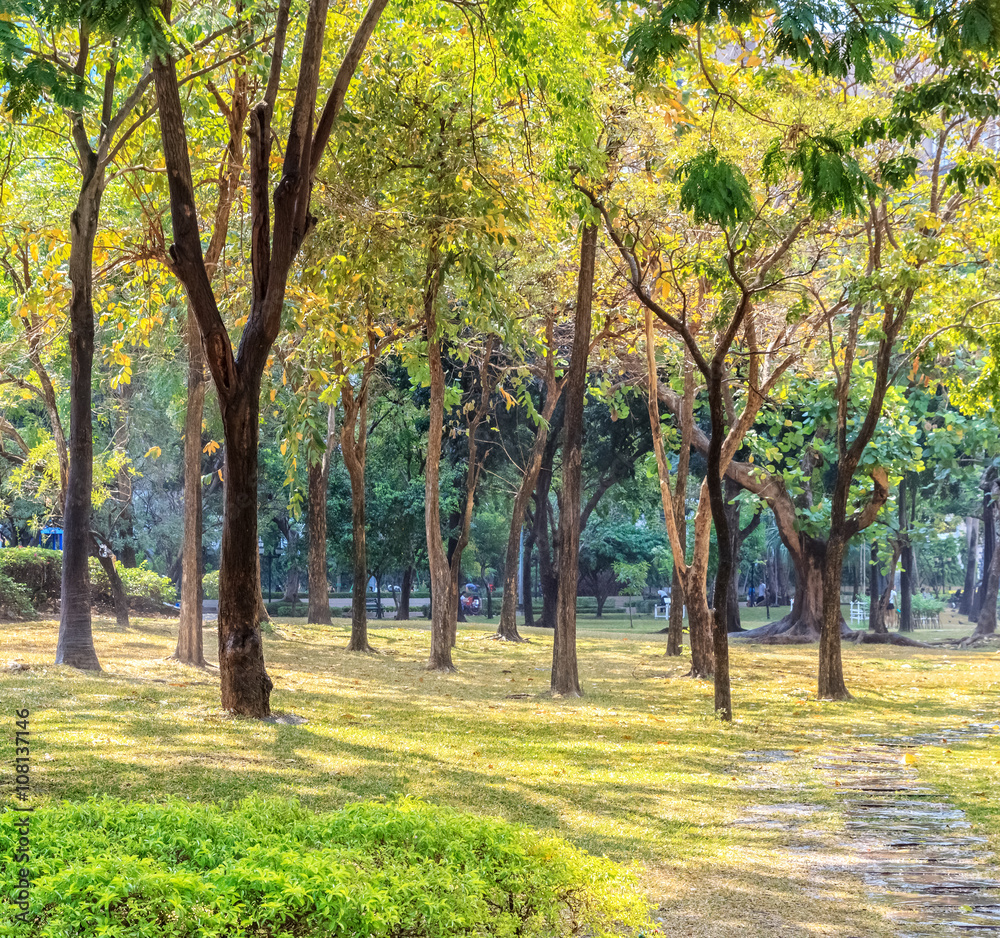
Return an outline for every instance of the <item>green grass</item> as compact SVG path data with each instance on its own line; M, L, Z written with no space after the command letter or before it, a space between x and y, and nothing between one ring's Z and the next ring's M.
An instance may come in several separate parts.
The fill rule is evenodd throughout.
M838 900L809 891L809 856L789 853L782 833L732 824L753 802L805 800L829 809L822 820L836 841L835 794L822 784L812 764L822 748L863 733L941 732L969 721L995 719L1000 663L996 647L960 651L866 646L844 648L845 670L853 701L825 703L815 697L815 646L737 646L732 653L736 721L727 727L712 716L712 685L686 678L687 660L663 657L665 636L640 631L598 632L582 618L578 645L583 698L554 700L548 693L552 633L534 628L526 645L499 644L489 637L495 622L461 627L454 657L460 672L445 676L424 670L430 640L426 621L372 627L376 657L347 654L347 622L323 628L284 619L265 642L274 711L305 717L302 726L234 719L219 707L217 672L191 670L166 659L176 643L175 622L139 619L126 631L107 620L95 621L95 641L105 672L94 675L52 665L57 628L53 621L4 626L7 654L31 665L28 672L0 673L2 712L30 707L34 793L40 801L85 799L94 793L151 800L173 795L198 802L225 803L253 794L297 797L314 810L405 795L558 833L591 852L640 867L668 931L710 936L891 934L890 928L868 902L858 881L845 876ZM921 771L960 805L1000 849L1000 819L993 794L1000 779L1000 755L994 739L928 747L917 755ZM795 748L800 757L774 767L790 791L754 790L745 751ZM214 659L214 632L206 628L206 655Z

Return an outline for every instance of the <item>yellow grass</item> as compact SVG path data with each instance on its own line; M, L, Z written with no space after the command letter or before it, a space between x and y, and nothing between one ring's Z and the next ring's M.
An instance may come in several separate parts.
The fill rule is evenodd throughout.
M839 704L815 699L815 647L736 647L733 651L735 723L727 727L712 716L712 686L684 678L685 660L664 658L663 636L587 633L578 642L584 698L563 700L547 695L552 636L534 629L527 645L496 644L485 626L461 630L454 656L460 672L449 677L424 671L430 636L419 622L371 630L378 656L348 655L345 625L324 628L284 621L265 644L275 712L305 717L302 726L233 719L219 707L217 672L189 669L167 659L176 642L176 623L138 619L128 631L98 619L94 638L105 672L92 675L53 665L56 625L51 622L4 626L4 657L27 663L30 671L0 673L0 696L12 730L15 708L31 708L33 792L38 799L82 799L97 793L151 800L170 794L201 801L230 801L254 792L297 797L315 809L406 794L556 832L595 853L640 866L668 934L721 937L890 935L892 931L851 870L859 861L839 845L837 796L814 766L824 748L865 734L934 733L947 740L950 727L997 719L1000 657L995 647L962 651L864 646L845 648L845 672L855 700ZM918 770L956 803L1000 846L998 738L935 744L917 752ZM767 801L818 804L810 824L822 832L813 850L790 851L794 834L734 822ZM763 768L742 758L748 750L798 750L794 759ZM817 877L828 853L845 872ZM214 632L207 628L206 654L214 657ZM756 788L762 777L784 788Z

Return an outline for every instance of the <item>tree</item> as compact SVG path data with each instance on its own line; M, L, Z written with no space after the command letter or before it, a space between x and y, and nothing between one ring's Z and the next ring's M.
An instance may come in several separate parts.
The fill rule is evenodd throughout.
M546 314L544 322L545 337L540 368L544 395L541 410L536 412L536 425L534 441L513 500L505 557L502 600L497 635L499 640L519 642L523 640L518 632L516 623L517 589L522 534L528 502L536 488L549 441L550 425L565 386L565 378L557 379L554 343L554 314Z
M634 596L640 596L645 588L650 566L649 561L639 561L635 563L630 563L622 561L616 561L613 565L614 573L629 600ZM630 628L634 628L633 615L633 607L630 601L629 610Z
M580 262L572 347L564 392L563 484L560 494L558 568L558 592L550 685L552 693L562 696L580 696L576 646L576 607L580 529L583 418L592 325L594 281L599 228L593 223L585 222L581 226Z
M265 669L258 616L259 578L256 495L259 397L262 373L280 328L287 281L300 246L315 222L309 210L312 184L349 85L387 0L372 0L343 59L321 112L314 117L327 16L326 0L311 0L303 33L296 88L284 149L282 175L273 191L274 215L272 228L268 194L273 112L285 65L285 44L291 0L280 0L265 97L251 112L250 186L253 221L251 236L252 296L248 318L236 356L210 282L202 250L188 148L185 115L180 96L174 52L161 44L153 65L162 142L168 175L174 243L169 252L195 315L218 394L226 440L226 483L220 578L219 649L223 707L238 713L262 718L270 714L269 699L273 685ZM162 11L170 22L169 0Z
M308 469L308 515L307 524L309 535L308 560L308 587L309 593L307 619L310 624L331 624L327 562L327 529L326 508L331 458L334 450L336 435L336 411L334 405L327 405L327 433L324 450L310 461Z
M189 305L186 334L188 354L187 397L184 428L184 530L178 640L174 657L183 663L204 667L202 610L203 602L202 579L203 575L202 428L206 390L205 355L196 319ZM225 120L228 137L219 174L219 188L211 226L211 236L205 253L204 264L210 282L214 280L227 239L232 208L238 192L245 159L243 136L249 105L249 83L245 68L233 73L231 97L227 103L213 86L212 90ZM169 258L165 255L161 259L170 267Z

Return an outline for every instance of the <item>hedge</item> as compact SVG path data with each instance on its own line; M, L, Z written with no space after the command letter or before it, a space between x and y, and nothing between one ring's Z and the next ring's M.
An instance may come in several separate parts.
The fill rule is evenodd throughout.
M228 809L173 800L162 803L123 802L106 797L82 803L38 807L31 817L32 886L22 911L16 890L5 888L0 899L0 934L19 927L36 938L218 938L236 936L419 938L546 936L635 934L648 926L648 906L633 875L609 861L589 855L561 839L541 836L526 828L405 799L393 804L358 803L329 814L313 814L294 801L254 798ZM17 833L12 823L0 828L0 854L6 883L17 883L13 863Z
M116 568L122 580L131 608L143 611L161 611L164 605L171 605L176 602L176 590L169 578L162 576L147 568L144 563L137 567L129 568L117 563ZM90 557L88 562L91 582L91 599L95 604L113 605L113 600L110 583L97 557Z
M0 548L0 616L7 618L27 618L38 610L58 603L61 591L62 552L34 547ZM173 604L176 600L176 592L170 580L146 568L144 564L135 568L128 568L118 564L117 569L121 577L132 608L138 611L160 612L165 604ZM110 584L98 558L92 557L88 559L93 603L103 605L114 605Z
M0 573L26 588L29 601L36 609L49 602L59 601L61 589L62 552L35 547L0 548Z

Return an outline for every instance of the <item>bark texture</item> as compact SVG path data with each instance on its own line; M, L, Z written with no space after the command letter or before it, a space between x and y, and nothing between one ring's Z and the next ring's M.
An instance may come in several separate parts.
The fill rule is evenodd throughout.
M963 594L958 609L960 615L970 616L970 614L975 591L978 559L978 550L979 520L974 517L965 518L967 539L965 571L965 577L963 587Z
M352 613L351 634L348 651L367 653L373 652L368 640L367 619L367 585L368 581L366 531L365 472L367 446L368 384L363 378L356 396L348 380L341 383L341 393L344 412L340 430L342 456L351 482L352 552Z
M995 634L997 626L997 611L998 589L1000 589L1000 551L993 543L989 564L984 570L983 585L983 595L976 627L973 633L964 643L970 643ZM993 522L989 525L984 525L987 529L991 528L995 531L1000 510L1000 484L991 474L986 482L990 487L987 494L989 501L986 517ZM984 541L984 552L987 545Z
M329 600L329 585L327 569L327 494L332 453L335 445L335 408L331 405L328 410L328 419L326 448L321 457L309 465L308 484L308 517L307 522L309 534L308 557L308 583L309 593L307 621L312 624L332 624Z
M555 358L553 346L553 320L550 316L546 321L546 355L544 364L545 400L541 413L541 419L536 429L534 442L520 483L514 499L505 557L503 591L498 629L496 635L498 639L517 642L524 641L517 629L516 618L517 596L517 583L523 527L528 504L537 482L549 437L549 425L561 395L563 382L557 382L555 375Z
M183 663L198 667L206 666L203 645L203 565L202 428L206 386L204 353L196 322L189 308L187 318L188 372L184 438L184 534L182 550L182 571L178 639L174 657Z
M551 676L551 692L563 696L580 696L576 642L576 608L580 527L583 421L584 403L592 324L592 307L598 230L595 225L585 223L582 232L577 299L574 320L574 334L569 368L566 376L563 459L563 483L560 495L560 508L558 572L559 581Z
M436 250L432 249L428 257L424 296L424 315L430 383L429 418L427 457L425 464L425 520L431 593L431 648L427 666L430 671L455 672L451 651L450 631L448 625L458 596L452 596L450 570L441 532L440 499L440 466L442 445L445 381L442 359L441 339L435 310L439 286L440 264Z
M279 0L270 67L263 100L254 107L250 123L250 248L252 275L250 310L236 356L216 301L202 249L183 109L173 55L164 53L153 60L158 114L169 189L173 239L170 254L173 270L183 284L202 336L207 361L218 393L226 443L225 509L220 577L219 650L223 707L253 717L268 717L271 682L264 665L258 610L260 591L257 516L257 458L260 382L273 344L279 332L288 278L300 246L316 222L310 212L312 183L350 83L387 0L372 0L342 61L318 119L316 113L328 5L327 0L311 0L302 32L302 44L297 60L297 84L283 150L281 177L271 193L269 175L273 134L271 122L282 73L291 0Z
M63 519L63 554L59 632L55 662L87 670L102 670L93 643L88 557L90 553L93 473L92 374L95 328L92 292L94 247L106 177L104 165L88 144L81 116L73 119L74 138L85 137L78 145L83 171L83 181L70 224L71 241L69 271L71 286L69 347L70 351L70 406L69 463Z

